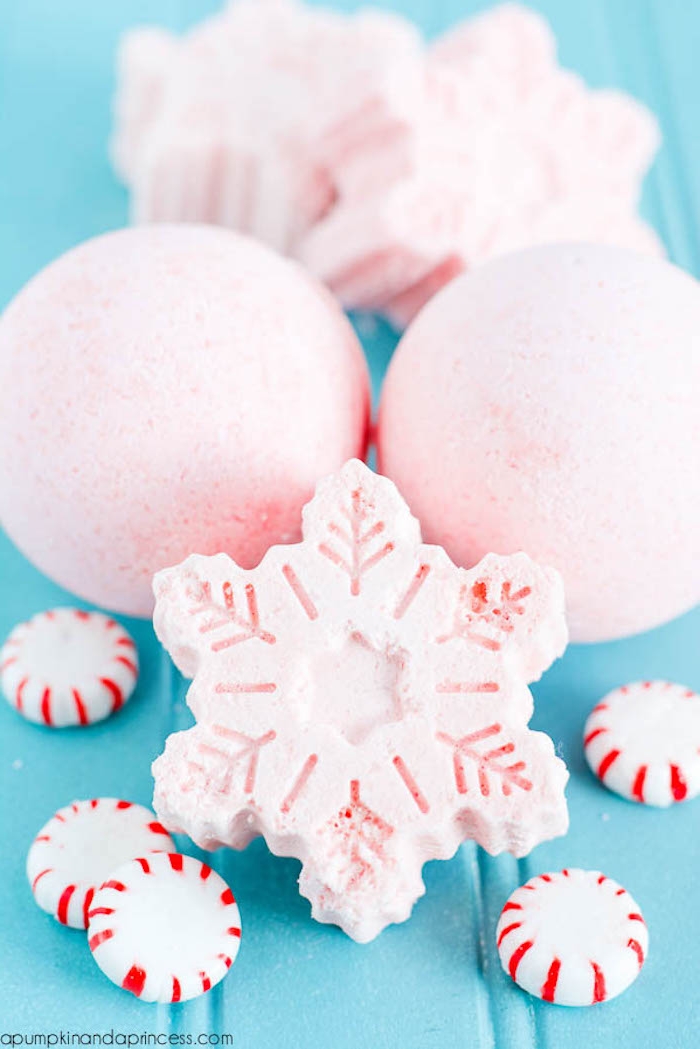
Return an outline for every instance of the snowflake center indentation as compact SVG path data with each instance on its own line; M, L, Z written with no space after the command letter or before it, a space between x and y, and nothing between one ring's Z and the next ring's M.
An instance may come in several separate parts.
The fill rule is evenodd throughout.
M307 721L332 725L351 745L360 745L379 726L400 721L403 716L402 694L409 655L403 650L375 644L359 631L351 629L336 644L306 660L299 685Z

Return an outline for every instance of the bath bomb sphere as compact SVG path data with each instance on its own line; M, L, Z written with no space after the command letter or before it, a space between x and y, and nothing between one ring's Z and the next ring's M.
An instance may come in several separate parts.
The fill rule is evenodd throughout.
M300 512L319 479L365 451L369 406L369 379L362 350L347 319L329 293L299 266L248 238L214 227L177 225L126 229L90 240L58 259L30 281L0 318L0 522L24 554L47 575L82 598L123 613L146 616L152 612L151 576L191 553L227 552L244 567L254 567L270 545L300 539Z
M592 245L553 245L526 250L496 260L454 280L426 306L403 337L388 372L380 407L379 452L380 469L395 481L421 524L426 541L443 544L456 563L470 567L489 551L505 554L520 550L563 573L572 639L582 641L613 639L645 630L680 614L700 599L700 283L668 262L615 248Z

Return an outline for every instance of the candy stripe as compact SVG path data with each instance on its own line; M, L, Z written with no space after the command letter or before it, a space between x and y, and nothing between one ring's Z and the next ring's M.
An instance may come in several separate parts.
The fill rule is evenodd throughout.
M21 713L23 712L23 695L30 677L26 676L18 683L15 700L16 709Z
M605 1001L606 995L606 990L604 974L599 966L595 962L591 962L591 966L594 974L594 982L592 1003L595 1004Z
M644 802L644 787L647 771L647 765L641 765L637 772L632 787L632 795L634 799L642 803Z
M548 971L546 980L541 991L541 998L545 1001L550 1002L554 1002L557 983L561 966L561 960L555 957L550 966Z
M138 675L138 668L133 661L122 655L118 655L115 657L115 661L123 665L129 669L134 675Z
M608 732L608 729L604 727L599 727L594 729L590 732L584 737L584 747L588 747L591 742L602 734Z
M688 790L686 781L680 768L676 765L671 764L670 767L670 781L671 791L674 801L679 802L686 798Z
M32 883L32 892L35 893L37 886L43 877L54 872L52 868L48 868L41 871L34 879Z
M88 725L89 723L89 717L84 703L80 693L77 689L72 689L72 693L78 717L78 723L83 726Z
M169 836L167 831L160 822L155 821L148 824L148 829L155 834Z
M529 940L520 944L518 948L514 952L510 959L509 966L509 972L512 979L515 981L518 967L523 957L533 946L533 941Z
M181 999L181 986L179 980L175 977L173 977L172 982L172 990L171 1003L178 1003Z
M597 773L598 777L602 780L611 766L616 761L620 754L620 749L613 749L608 752L602 760L598 768Z
M106 929L92 936L89 940L89 948L93 953L100 945L113 938L115 934L114 930Z
M41 716L45 724L49 726L52 726L51 703L51 689L47 686L43 692L41 700Z
M642 948L639 942L632 938L628 942L628 947L634 951L637 956L639 968L641 968L644 962L644 953Z
M134 964L128 972L122 984L123 989L132 992L136 997L140 997L143 991L147 977L146 971Z
M522 922L515 922L503 928L500 933L497 940L497 947L500 947L505 937L513 931L518 929L522 927Z
M59 922L64 925L68 924L68 910L71 899L76 890L76 885L69 885L63 892L59 900L56 917Z
M95 892L95 888L89 888L85 894L83 905L83 924L86 929L89 924L90 909Z
M119 685L110 678L104 677L100 677L99 680L102 685L106 688L111 695L113 700L112 709L112 713L117 712L124 705L124 695Z

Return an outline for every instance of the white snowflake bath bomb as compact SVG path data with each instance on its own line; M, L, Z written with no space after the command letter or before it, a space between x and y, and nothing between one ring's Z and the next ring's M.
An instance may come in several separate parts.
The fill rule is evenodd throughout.
M524 549L541 562L558 567L564 580L572 639L592 642L624 636L653 627L690 608L700 597L700 415L696 401L700 383L700 287L694 278L665 261L616 248L588 245L564 245L529 249L492 262L454 281L421 312L402 340L388 372L380 406L379 447L381 469L396 482L431 542L440 542L459 565L472 566L489 550L504 554Z
M538 678L565 647L567 637L561 581L556 572L538 566L525 555L487 557L470 572L455 567L440 548L422 544L418 525L392 483L352 460L338 474L323 481L304 510L302 543L272 548L257 568L246 572L227 556L194 557L156 576L155 630L179 668L194 680L187 697L197 726L170 737L155 766L155 807L167 827L188 833L201 848L242 847L261 834L274 854L296 856L304 863L299 884L317 920L336 923L358 942L372 939L389 923L405 920L424 889L420 871L425 860L450 857L463 840L472 838L492 853L508 850L521 857L540 841L565 833L568 821L564 794L567 772L547 736L527 729L533 706L527 683Z
M368 375L359 342L330 294L296 265L246 237L211 227L180 225L123 230L84 243L46 268L19 293L0 320L0 522L25 554L48 575L83 598L127 614L150 615L152 574L196 549L208 554L227 549L244 566L254 566L271 544L299 538L299 514L319 477L340 466L351 455L364 455L369 403Z

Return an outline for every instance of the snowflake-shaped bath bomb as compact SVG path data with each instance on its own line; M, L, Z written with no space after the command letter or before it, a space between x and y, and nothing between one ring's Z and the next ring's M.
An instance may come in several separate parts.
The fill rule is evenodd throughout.
M440 547L422 544L419 527L392 482L351 459L338 474L322 481L303 513L303 542L271 548L257 569L243 571L227 555L195 556L155 577L155 630L183 673L194 678L187 697L197 726L172 736L154 766L157 813L170 829L185 832L200 846L242 848L261 833L274 854L298 857L304 863L299 884L317 920L337 923L357 941L369 941L389 923L405 920L424 889L420 871L425 860L450 857L462 841L472 838L491 853L507 850L520 857L541 841L565 833L568 821L564 792L567 773L548 736L527 729L534 705L528 686L562 653L567 641L562 583L556 571L536 565L526 555L488 556L469 572L454 565Z

